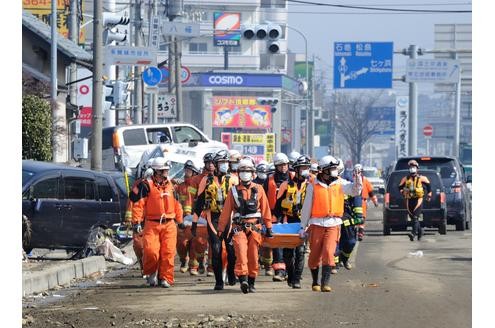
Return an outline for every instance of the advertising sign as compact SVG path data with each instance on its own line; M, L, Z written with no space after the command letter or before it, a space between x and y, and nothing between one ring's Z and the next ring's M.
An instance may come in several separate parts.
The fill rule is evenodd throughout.
M392 88L393 56L393 42L334 42L334 89L368 88L372 89L385 88Z
M169 94L158 94L157 101L158 110L157 115L158 118L176 118L177 113L176 110L176 99L175 95Z
M213 97L212 105L213 127L230 128L266 129L271 127L271 122L272 114L270 108L270 106L257 104L256 97L221 96Z
M91 127L92 125L92 107L82 107L81 111L80 112L79 118L81 126L82 127Z
M23 9L29 12L42 21L46 24L50 26L51 20L51 0L23 0ZM69 18L70 10L66 0L57 0L57 28L58 32L66 38L69 39ZM84 28L81 28L79 34L79 43L82 44L85 42L86 33ZM85 1L81 1L81 12L85 12Z
M237 47L240 46L241 33L240 32L240 13L214 12L214 46L233 46Z
M271 161L273 157L275 148L275 138L273 133L261 134L228 133L222 133L221 138L222 142L226 143L230 149L235 149L243 154L252 157L257 164L262 160Z
M408 119L409 111L409 96L396 96L396 108L395 137L398 157L403 157L408 156L409 121Z

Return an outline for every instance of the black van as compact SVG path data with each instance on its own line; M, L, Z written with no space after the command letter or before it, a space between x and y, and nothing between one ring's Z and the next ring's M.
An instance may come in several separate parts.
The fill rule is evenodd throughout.
M79 250L85 247L90 232L95 233L111 227L116 223L121 223L121 213L119 199L119 192L112 178L106 174L96 172L89 170L45 162L22 160L22 203L23 225L23 230L31 230L31 234L23 234L23 247L27 253L34 248L39 248Z
M406 231L408 226L412 226L412 222L408 220L408 214L405 204L405 200L399 190L399 186L401 179L409 174L409 170L401 170L399 171L393 171L390 175L387 181L384 199L383 214L383 235L390 235L391 230L398 231ZM445 189L439 174L435 171L431 170L420 170L419 173L427 177L431 184L432 194L432 198L429 203L424 199L423 206L423 220L420 225L423 227L429 227L438 228L440 234L446 234L447 217Z
M466 176L463 167L457 158L445 156L416 156L414 157L404 157L397 160L394 170L406 170L409 168L407 163L412 159L417 161L420 169L429 170L433 170L440 174L445 190L447 202L447 224L451 224L456 225L456 231L462 231L469 228L471 221L471 192L467 185L469 181Z

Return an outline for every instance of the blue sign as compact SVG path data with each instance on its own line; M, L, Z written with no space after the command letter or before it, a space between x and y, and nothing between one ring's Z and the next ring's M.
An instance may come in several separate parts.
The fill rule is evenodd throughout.
M243 155L253 156L258 155L264 155L265 153L265 149L264 145L250 145L252 144L246 145L247 144L243 145L242 152Z
M152 66L147 68L147 69L143 71L142 76L143 82L149 86L155 86L159 84L162 79L162 71L156 67Z
M168 68L166 67L161 67L160 69L162 74L162 78L160 83L166 83L168 80L170 76L170 73Z
M375 89L392 88L393 56L393 42L334 42L334 89L353 89L364 88Z
M367 118L369 128L376 132L372 135L391 136L395 135L395 107L367 107L366 120Z
M218 87L278 87L278 88L282 87L282 75L278 74L243 74L221 73L201 73L199 81L199 85L203 86Z

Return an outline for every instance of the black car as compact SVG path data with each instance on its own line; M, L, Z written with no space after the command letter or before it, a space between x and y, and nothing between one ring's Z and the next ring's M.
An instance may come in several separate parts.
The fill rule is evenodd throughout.
M431 157L425 156L418 156L414 157L409 157L399 158L393 170L406 170L409 168L407 163L412 159L417 161L420 169L429 170L433 170L440 174L445 189L447 205L447 224L454 224L457 231L462 231L470 228L471 218L471 193L467 185L467 179L463 167L460 163L457 158L444 156Z
M126 184L126 178L123 172L119 171L105 171L104 173L108 174L114 181L117 187L119 194L120 206L121 218L123 222L125 219L125 213L127 209L128 198L129 190L133 186L135 179L131 174L127 174L127 187Z
M39 248L79 250L84 248L90 234L99 233L115 224L121 222L121 215L119 199L119 192L113 180L109 175L79 168L44 162L24 160L22 164L22 201L23 229L32 231L23 241L23 247L27 253L34 248Z
M408 170L393 171L387 181L384 198L383 215L383 235L390 235L391 231L406 231L408 226L412 226L412 221L408 221L408 215L405 200L399 190L399 185L403 177L409 174ZM425 199L423 203L423 220L420 225L423 227L429 227L438 228L440 234L446 234L447 214L444 188L441 177L436 171L430 170L420 170L419 174L426 176L430 182L432 191L432 197L429 202Z

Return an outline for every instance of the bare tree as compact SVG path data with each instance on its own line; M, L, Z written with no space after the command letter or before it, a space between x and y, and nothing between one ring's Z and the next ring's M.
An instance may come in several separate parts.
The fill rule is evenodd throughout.
M352 94L346 93L334 94L334 99L333 103L335 116L335 125L336 133L343 137L350 151L353 163L361 163L361 158L362 148L371 137L378 132L381 125L379 121L368 121L368 108L373 107L377 102L381 96L382 92L376 93L368 93Z

